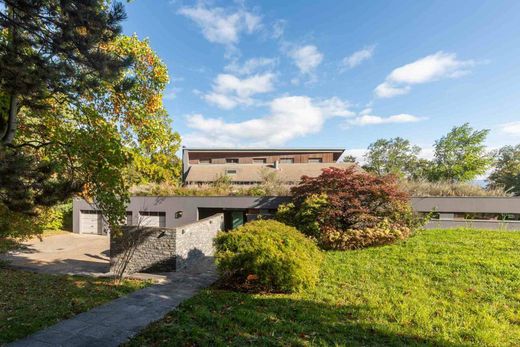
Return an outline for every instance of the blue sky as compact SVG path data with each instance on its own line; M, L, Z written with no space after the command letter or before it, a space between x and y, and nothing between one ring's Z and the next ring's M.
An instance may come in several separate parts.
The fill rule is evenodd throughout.
M195 146L345 147L358 156L375 139L401 136L424 148L423 155L429 157L433 142L456 125L468 122L475 127L492 129L487 144L491 148L520 142L520 1L216 1L206 2L139 0L126 4L128 18L123 24L124 32L148 39L168 67L171 80L164 99L174 127L183 136L183 145Z

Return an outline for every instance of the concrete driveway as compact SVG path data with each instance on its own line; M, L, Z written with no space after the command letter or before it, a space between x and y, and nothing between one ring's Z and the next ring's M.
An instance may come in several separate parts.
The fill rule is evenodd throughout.
M11 266L28 270L47 273L62 274L87 275L100 275L109 271L109 236L87 235L82 235L70 233L46 237L41 240L37 239L32 239L23 243L23 247L18 250L9 252L5 255L1 255L0 259L9 261Z

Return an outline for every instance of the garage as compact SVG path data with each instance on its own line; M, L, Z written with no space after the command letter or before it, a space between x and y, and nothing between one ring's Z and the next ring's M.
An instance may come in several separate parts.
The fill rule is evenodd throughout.
M102 215L100 211L92 210L82 210L80 214L80 228L79 232L82 234L92 234L103 235L103 220Z
M141 226L156 227L165 227L166 225L166 216L165 212L142 211L140 211L139 214L139 225Z

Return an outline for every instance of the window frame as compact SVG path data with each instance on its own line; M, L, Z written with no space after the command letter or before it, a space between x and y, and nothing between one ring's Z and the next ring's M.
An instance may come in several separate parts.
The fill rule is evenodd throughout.
M294 157L282 157L279 159L279 163L282 164L294 164L295 160L294 161Z

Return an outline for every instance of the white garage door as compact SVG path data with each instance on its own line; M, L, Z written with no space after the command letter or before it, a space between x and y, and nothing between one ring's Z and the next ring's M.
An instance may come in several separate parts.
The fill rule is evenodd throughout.
M80 233L85 234L102 234L103 227L102 218L100 211L82 210L80 214Z
M139 224L140 226L161 227L165 227L166 217L165 212L142 211L141 211L139 212L140 218Z

